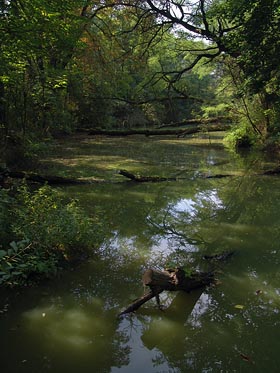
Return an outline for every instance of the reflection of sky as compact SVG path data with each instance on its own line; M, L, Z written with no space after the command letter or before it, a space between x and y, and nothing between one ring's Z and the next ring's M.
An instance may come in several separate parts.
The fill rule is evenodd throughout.
M209 190L202 192L197 193L194 197L194 199L189 199L183 198L179 200L173 205L172 210L172 215L175 216L181 213L186 213L190 215L192 217L196 215L198 206L199 207L203 207L203 203L206 202L210 203L215 206L214 207L218 208L222 208L223 207L223 203L221 199L219 197L216 189L212 189L214 190Z
M187 213L192 216L196 214L195 202L191 199L181 198L183 199L178 200L174 206L173 209L174 211L179 213L183 212Z
M138 263L143 262L146 267L149 266L162 267L170 254L174 253L179 248L184 248L185 253L197 252L198 248L194 245L188 244L182 240L178 242L178 237L165 237L155 234L155 239L151 241L154 242L151 246L142 245L137 241L137 237L119 237L117 230L114 236L111 240L101 247L102 257L114 257L114 260L120 265L130 262L138 261Z

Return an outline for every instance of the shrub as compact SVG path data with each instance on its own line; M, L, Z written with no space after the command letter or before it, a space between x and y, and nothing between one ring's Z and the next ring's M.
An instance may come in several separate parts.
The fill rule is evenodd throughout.
M241 125L241 126L234 129L226 136L224 140L226 145L230 148L232 149L249 148L254 145L257 141L258 140L256 134L254 134L251 128L249 128L245 125Z
M0 228L1 226L0 236L2 244L7 244L5 243L9 242L9 238L11 234L11 228L10 224L11 220L10 212L13 207L14 200L10 197L7 191L8 190L2 189L0 186Z
M54 252L50 252L39 250L35 247L27 240L23 240L18 242L13 241L9 245L8 249L4 250L0 250L0 284L8 286L25 285L30 281L33 275L33 281L35 277L43 275L47 277L56 274L58 268L57 263L58 258Z
M47 186L42 187L32 193L25 184L19 188L15 197L9 197L7 192L1 192L6 198L2 198L0 204L0 220L6 213L6 231L10 236L10 244L5 236L1 237L4 247L0 247L0 284L13 285L21 285L26 283L34 277L43 276L49 277L56 274L57 270L66 262L89 254L100 242L101 235L98 222L92 218L87 217L74 201L65 203L57 191ZM12 209L6 205L8 200Z
M202 106L203 116L205 118L217 117L222 116L227 116L229 113L229 105L228 105L224 103L221 103L214 106Z

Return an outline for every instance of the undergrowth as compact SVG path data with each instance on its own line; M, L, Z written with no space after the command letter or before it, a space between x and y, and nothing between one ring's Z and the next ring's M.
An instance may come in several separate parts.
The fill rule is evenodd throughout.
M67 263L78 258L90 255L101 242L101 229L97 218L88 217L77 205L76 201L65 202L57 191L48 186L44 186L34 191L29 190L26 184L24 184L11 194L11 190L0 189L0 222L2 229L0 233L0 285L10 286L25 285L32 283L43 277L52 277Z

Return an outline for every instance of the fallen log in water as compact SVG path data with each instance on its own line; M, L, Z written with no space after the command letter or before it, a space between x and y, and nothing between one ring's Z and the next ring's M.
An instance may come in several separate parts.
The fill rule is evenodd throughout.
M122 137L134 135L154 136L155 135L175 135L177 136L184 133L186 131L181 129L176 129L170 128L172 129L120 129L110 130L102 129L92 130L88 131L88 135L93 136L101 136ZM192 134L198 132L197 128L190 128L189 130L189 134Z
M140 308L146 302L155 297L157 298L157 304L159 305L159 294L165 290L170 291L182 291L189 292L195 289L201 288L211 284L215 281L213 272L195 272L188 276L186 276L185 271L179 268L174 269L169 269L162 271L151 269L146 270L142 277L143 285L149 287L150 291L141 297L137 299L132 303L123 311L118 315L121 316L133 312Z
M119 174L130 179L131 180L138 182L154 182L171 181L175 181L176 179L175 177L171 178L162 177L152 176L142 176L133 174L125 170L119 170L118 173Z
M118 171L118 174L128 178L133 181L138 182L156 182L171 181L182 180L186 178L167 177L149 176L147 176L137 175L122 169ZM201 174L201 178L209 179L213 179L215 178L219 179L233 176L234 175L226 174L215 174L213 175Z
M95 183L102 182L105 180L91 179L86 180L84 179L78 179L62 177L57 176L45 175L41 175L39 174L20 171L10 171L5 169L1 173L0 169L0 174L3 178L7 178L24 179L28 181L40 183L44 184L46 183L51 185L68 184L76 185L85 184L90 184Z
M206 128L202 129L200 126L194 126L182 129L183 128L175 128L161 129L157 128L145 129L138 128L130 129L125 129L109 130L103 129L89 130L87 135L100 136L118 136L120 137L134 135L155 136L170 135L174 135L178 137L184 137L184 136L202 132L225 131L231 127L227 124L212 124L208 123Z

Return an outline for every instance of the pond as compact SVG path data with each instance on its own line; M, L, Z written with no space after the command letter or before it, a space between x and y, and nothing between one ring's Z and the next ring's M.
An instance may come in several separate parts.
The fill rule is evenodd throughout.
M102 247L93 249L94 257L73 270L63 272L58 278L36 287L10 293L2 290L0 294L1 364L4 373L37 372L135 372L277 372L280 362L280 250L280 177L262 175L263 171L274 167L273 162L259 154L236 155L224 150L218 132L210 136L202 136L180 139L162 137L94 138L77 137L58 143L54 153L44 159L46 170L66 176L102 178L109 182L59 188L62 194L78 200L80 205L91 215L97 214L103 222L106 233ZM162 269L169 265L199 270L216 270L217 285L189 293L163 293L160 297L165 310L159 311L154 300L149 301L135 313L119 318L118 313L143 294L141 276L146 268ZM176 181L153 183L134 183L116 173L119 168L143 175L177 177ZM234 251L233 256L226 262L209 262L202 257L223 252ZM228 177L206 178L206 176L223 175Z

